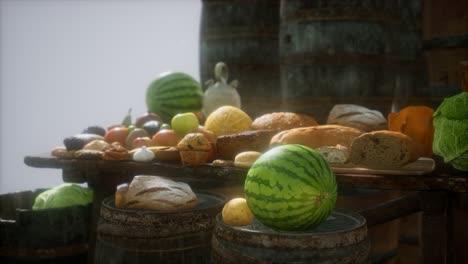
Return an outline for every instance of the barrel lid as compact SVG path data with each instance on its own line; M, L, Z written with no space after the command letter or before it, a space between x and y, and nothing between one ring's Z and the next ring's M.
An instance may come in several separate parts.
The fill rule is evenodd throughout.
M139 215L146 214L155 215L159 215L176 214L182 212L190 212L203 210L222 205L226 202L226 197L221 194L212 192L201 191L199 192L195 192L198 200L196 207L190 209L186 209L170 211L142 210L144 209L133 209L117 208L115 205L115 200L114 196L109 197L103 200L102 207L114 211L130 214L134 213Z
M254 219L250 225L236 227L228 226L223 223L221 214L218 215L218 223L230 228L245 232L260 232L264 234L278 234L286 236L292 235L293 236L301 235L320 234L346 232L366 225L366 221L364 217L356 213L350 212L341 211L334 210L327 219L318 226L309 230L303 231L287 231L277 230L264 225L258 219Z
M284 248L297 246L306 247L313 245L313 247L318 248L322 247L326 248L338 245L352 244L363 241L367 238L367 230L365 218L357 213L340 210L334 210L327 219L318 226L309 230L301 231L288 231L276 230L266 226L256 219L253 220L251 224L244 226L228 226L223 223L221 213L217 217L217 225L215 229L215 234L224 239L254 246L267 244L272 248Z

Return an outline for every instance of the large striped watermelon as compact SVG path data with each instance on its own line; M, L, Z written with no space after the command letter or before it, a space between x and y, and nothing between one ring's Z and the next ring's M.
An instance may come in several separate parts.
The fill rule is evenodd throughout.
M328 217L335 205L337 194L337 186L335 176L322 156L312 149L302 145L291 144L276 147L263 154L252 166L248 172L245 183L245 194L248 205L257 219L264 224L273 228L283 230L307 230L319 224Z
M170 123L173 116L179 113L192 112L199 112L202 108L203 92L199 83L190 76L184 73L176 72L162 73L156 80L151 83L147 90L146 97L146 103L149 112L157 113L166 123Z

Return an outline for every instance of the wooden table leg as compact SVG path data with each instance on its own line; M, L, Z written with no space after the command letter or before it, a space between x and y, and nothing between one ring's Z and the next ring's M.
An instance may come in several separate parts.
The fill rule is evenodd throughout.
M93 189L93 198L92 211L90 231L90 235L88 255L88 264L94 263L95 249L96 245L97 233L97 226L100 215L100 210L102 202L105 198L109 197L115 194L116 186L122 183L123 176L118 173L112 172L105 172L89 171L87 177L93 177L93 185L89 184L89 188Z
M429 191L420 192L422 216L421 236L422 258L422 263L427 263L442 264L447 263L448 253L448 246L452 243L448 241L448 229L449 221L448 217L449 199L447 192Z

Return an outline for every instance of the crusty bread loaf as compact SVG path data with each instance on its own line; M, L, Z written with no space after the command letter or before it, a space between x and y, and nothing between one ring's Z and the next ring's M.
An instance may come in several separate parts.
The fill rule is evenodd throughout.
M330 112L327 120L327 124L334 124L352 127L368 132L371 131L382 130L387 129L387 121L383 115L379 111L375 110L371 110L367 108L358 105L348 104L338 104L333 107Z
M246 131L241 133L221 136L217 138L217 154L219 159L230 160L234 160L236 155L242 152L247 151L252 151L265 152L269 147L270 139L278 132L275 130L257 130L253 131Z
M316 151L322 155L328 163L333 163L342 164L346 163L349 159L349 150L347 147L337 144L339 145L333 146L324 146L316 149Z
M351 144L352 140L365 132L354 128L336 125L320 125L311 127L297 128L283 131L273 136L270 142L270 146L274 146L288 144L301 144L314 149L325 146L335 146L338 144L349 148Z
M300 127L305 127L318 125L317 121L312 116L304 114L288 112L275 112L273 113L266 114L256 118L253 122L251 128L252 130L271 129L280 131Z
M417 160L420 155L420 149L418 149L418 145L409 137L399 132L396 132L385 130L369 132L356 138L352 143L350 151L350 160L353 164L370 168L383 169L387 169L398 168L410 162Z
M128 189L124 189L116 194L116 197L119 197L119 203L123 208L142 209L148 210L169 211L194 208L197 204L197 196L186 183L173 181L169 179L157 176L143 175L139 175L134 177L131 183L129 184Z

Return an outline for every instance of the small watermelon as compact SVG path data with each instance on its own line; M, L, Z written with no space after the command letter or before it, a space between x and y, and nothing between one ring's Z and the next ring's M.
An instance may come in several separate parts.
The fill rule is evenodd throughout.
M290 231L299 230L308 230L318 225L328 217L335 205L337 194L337 186L335 176L324 158L314 150L305 146L296 144L277 146L266 152L256 160L248 172L244 186L246 199L250 209L258 220L267 226L277 229Z
M162 73L156 80L151 83L147 90L146 97L146 102L148 111L158 114L162 118L165 123L170 123L173 116L179 113L194 112L199 112L202 108L203 92L199 83L190 76L184 73L176 72Z

